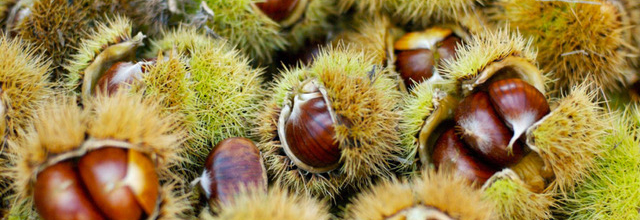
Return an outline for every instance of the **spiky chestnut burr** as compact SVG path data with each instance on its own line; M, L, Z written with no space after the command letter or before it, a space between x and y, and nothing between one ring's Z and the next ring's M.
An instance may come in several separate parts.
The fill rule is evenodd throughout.
M527 216L533 218L544 218L551 215L550 207L556 205L555 195L566 195L578 183L583 179L601 150L599 144L607 121L598 106L594 101L595 93L586 93L587 85L574 88L566 97L558 100L550 99L550 113L538 120L523 120L517 123L501 114L497 114L500 121L512 129L519 126L525 128L525 132L519 137L506 139L521 141L529 153L517 163L494 175L483 186L487 198L497 203L499 218L508 219L514 216ZM454 118L452 113L457 105L455 97L469 97L479 92L495 90L499 96L510 97L509 87L530 98L525 99L537 102L544 93L544 78L533 64L535 54L529 43L519 36L502 30L495 32L488 32L473 37L466 46L458 48L456 61L447 60L441 69L449 83L441 85L420 84L407 100L403 111L408 117L401 123L408 160L415 166L417 157L422 164L428 164L432 162L431 154L435 140L433 136L438 137L442 129L439 125L444 121ZM504 108L499 100L493 100L489 106L493 108ZM533 104L534 108L545 112L546 108L538 104ZM529 84L531 88L503 85L519 85ZM535 91L541 93L532 95L521 91ZM512 83L516 78L527 83ZM501 182L509 184L493 184L497 182ZM529 116L541 115L536 113Z
M468 13L474 13L479 3L484 2L481 0L456 0L446 1L430 0L422 1L400 0L395 1L383 0L344 0L338 2L339 9L344 13L353 8L355 8L356 13L365 14L385 13L390 14L397 23L418 25L423 26L458 18Z
M322 51L313 64L307 69L298 68L285 71L272 88L271 96L261 104L263 109L255 119L258 146L264 155L267 170L270 176L285 187L299 193L305 193L330 198L336 198L342 189L355 186L359 183L370 183L373 176L385 178L391 173L388 165L399 151L394 144L399 140L394 128L399 116L395 111L399 94L394 88L393 80L378 69L371 70L373 63L362 54L342 47L338 47ZM286 127L287 120L293 125L314 129L310 132L299 132L295 129L287 131ZM315 158L315 152L323 152L323 157ZM323 119L317 123L310 118ZM301 138L289 139L293 135Z
M36 52L35 48L17 39L8 39L8 37L0 32L0 55L4 57L0 62L0 78L2 82L2 89L0 89L0 141L2 148L0 158L0 173L8 173L6 170L10 164L7 157L4 154L10 153L6 144L13 141L20 136L24 134L26 128L31 124L37 110L43 107L45 99L53 93L52 85L48 82L50 67L50 62L42 55ZM7 204L10 204L9 199L14 192L10 190L1 190L0 195L0 218L2 218L8 209ZM0 174L0 188L9 189L10 182L7 177Z
M200 218L206 220L234 220L253 219L276 220L312 219L323 220L330 220L332 216L329 212L329 206L324 202L304 194L300 194L292 193L282 189L278 186L274 186L266 192L264 188L249 187L241 190L231 203L220 204L219 211L216 216L212 216L210 212L206 210L201 213Z
M583 82L593 81L595 86L609 90L618 90L629 66L628 58L633 52L631 40L626 37L627 33L633 30L630 24L625 24L629 19L623 12L618 1L600 0L595 0L588 3L577 3L558 1L543 2L532 0L519 1L513 0L501 0L492 5L491 21L503 25L508 25L514 30L518 30L524 35L533 38L533 43L538 49L538 61L545 72L550 72L554 82L554 90L559 91L567 91ZM547 28L549 24L553 24L553 28Z
M88 37L82 40L78 49L64 67L68 72L67 76L64 81L66 90L67 89L71 92L79 94L85 100L91 98L95 93L97 82L113 64L123 61L134 61L136 49L143 44L142 41L145 37L141 32L132 37L132 24L130 20L125 17L117 16L116 17L107 19L105 22L97 24L96 29L90 33Z
M53 0L47 0L43 1L33 1L27 8L28 14L11 26L10 32L27 42L37 45L38 52L44 54L51 59L53 73L51 81L55 81L62 80L66 72L63 67L65 63L75 51L80 44L82 39L86 37L86 33L90 32L94 21L90 16L90 8L86 7L87 1L83 0L77 1Z
M638 149L640 145L638 129L638 114L637 107L629 107L623 112L612 112L612 126L609 130L603 142L606 151L596 160L594 169L589 174L582 183L577 186L574 192L570 193L566 199L561 198L560 215L568 219L593 219L597 218L618 219L636 219L640 217L637 208L640 204L640 196L635 194L640 187L636 177L640 176L640 157ZM620 200L616 198L625 198Z
M600 142L608 122L595 100L595 92L587 92L588 85L582 85L572 89L568 95L559 100L551 99L551 112L528 127L521 138L531 152L520 162L506 169L516 174L503 178L493 176L497 179L509 179L516 185L520 185L519 190L509 187L494 185L491 179L484 185L485 191L494 191L492 199L500 206L500 218L512 216L533 214L537 218L548 214L550 205L558 204L551 197L555 195L565 196L574 189L575 185L581 182L593 166L595 159L602 151ZM543 78L532 64L535 56L528 43L520 37L501 30L474 38L467 46L458 51L457 62L446 62L443 71L448 74L452 82L456 82L460 94L471 94L487 84L496 83L513 78L519 78L528 83L539 91L544 91ZM535 203L541 202L531 207L539 207L534 210L518 211L512 210L526 210L522 205ZM518 195L505 200L500 195ZM537 195L541 200L530 200L530 195Z
M12 186L17 193L13 199L12 214L24 216L35 215L29 211L34 208L46 219L55 219L91 211L96 219L138 219L142 218L161 219L170 219L185 211L186 205L183 197L178 197L172 192L180 181L168 169L181 159L176 153L176 147L184 137L181 129L175 126L175 117L170 115L161 118L156 102L143 101L141 97L120 92L108 97L99 97L87 104L87 108L82 111L71 97L58 97L47 104L48 108L38 111L38 119L24 137L9 146L12 150L9 176L14 182ZM64 198L73 199L77 202L70 202ZM122 125L128 129L123 131Z
M232 203L233 199L241 193L243 189L251 188L257 190L262 189L266 194L267 184L267 176L259 150L251 140L244 138L235 137L226 139L218 143L213 149L209 155L205 163L203 172L200 178L200 187L204 190L206 199L208 200L211 207L215 209L218 203L227 204Z
M430 169L422 171L422 176L416 177L410 181L385 181L358 195L347 205L345 219L362 219L366 220L383 219L405 219L409 220L430 219L446 220L451 219L492 219L496 216L492 205L483 200L481 191L470 186L465 178L448 172L444 169L435 172L435 170Z

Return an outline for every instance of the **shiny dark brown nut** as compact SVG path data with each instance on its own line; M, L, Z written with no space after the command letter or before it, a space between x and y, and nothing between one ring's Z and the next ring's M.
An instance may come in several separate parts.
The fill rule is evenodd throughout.
M486 182L491 176L499 170L486 163L478 158L475 153L470 150L455 133L455 128L449 128L436 140L432 156L432 160L437 169L448 169L459 175L466 177L469 181L474 182L480 186Z
M509 143L510 148L528 128L550 112L550 108L543 94L534 87L522 80L513 78L496 81L490 84L488 88L488 93L494 107L506 124L512 130L514 134Z
M404 82L407 86L418 84L432 77L433 75L435 63L434 54L431 50L427 49L417 49L415 50L411 50L401 51L396 54L396 69L400 74Z
M519 142L515 142L510 150L508 146L513 133L509 129L502 121L497 113L492 106L489 95L483 91L479 91L468 96L463 99L456 110L454 117L462 138L470 147L473 151L477 152L482 159L498 167L507 167L516 163L524 156L524 151L523 147Z
M77 219L97 220L104 219L96 206L91 200L83 187L79 176L76 172L71 162L67 161L58 163L47 168L38 174L34 189L34 196L35 206L38 212L43 219L48 220Z
M241 187L247 188L256 186L261 187L266 191L267 180L265 171L258 148L251 140L245 138L238 137L234 138L229 138L222 141L217 144L210 153L205 163L205 167L202 175L200 179L200 185L205 192L208 201L212 204L219 202L224 203L229 203L232 198L238 193Z
M279 22L291 16L297 5L300 0L265 0L264 2L256 3L256 5L261 11L275 22Z
M452 59L455 58L456 52L456 48L457 44L461 43L462 41L460 38L454 35L450 35L452 36L449 36L444 40L438 43L437 53L438 55L438 64L441 64L444 60L448 59Z
M296 164L302 168L311 172L325 172L335 169L339 164L341 153L339 145L335 139L334 123L329 108L323 96L318 89L313 83L308 83L302 94L299 94L295 96L290 114L285 123L284 132L286 142L285 153L296 162Z

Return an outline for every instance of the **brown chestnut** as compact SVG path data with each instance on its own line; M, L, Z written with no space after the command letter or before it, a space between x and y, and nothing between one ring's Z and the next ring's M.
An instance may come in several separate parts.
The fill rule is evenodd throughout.
M399 73L404 82L406 86L413 85L414 83L418 84L432 77L433 75L435 63L434 54L435 53L428 49L418 49L414 50L400 51L396 54L396 69Z
M91 200L82 185L82 183L71 162L64 161L48 167L38 174L34 189L34 195L35 207L42 218L46 220L79 219L97 220L104 219L96 206Z
M522 146L519 142L515 142L511 149L508 146L513 133L508 128L501 120L491 103L489 95L483 91L479 91L468 96L463 99L456 110L454 117L464 141L486 161L491 163L499 167L507 167L516 163L524 156L524 150Z
M520 79L513 78L511 79L505 79L494 82L489 85L488 90L489 96L493 105L501 118L503 119L507 126L511 128L514 134L508 145L509 149L513 145L528 128L550 112L550 108L543 94L534 87Z
M276 22L279 22L290 16L294 11L297 5L300 0L266 0L263 2L256 3L256 6L261 9L263 13Z
M437 169L450 169L459 175L466 177L469 181L474 182L481 186L483 184L495 173L499 170L476 157L476 155L471 151L468 148L456 134L454 128L449 128L436 141L432 155L432 160Z
M113 94L120 89L125 88L129 88L131 84L137 82L142 78L142 74L146 71L151 62L141 62L137 63L127 62L118 62L111 66L99 79L95 88L96 90L96 94Z
M307 82L303 87L299 94L295 95L292 107L286 106L281 115L281 120L284 120L284 128L280 128L278 132L283 143L283 147L286 154L299 167L310 172L319 173L331 171L339 166L341 152L338 144L334 137L335 136L334 125L335 120L327 100L317 86L312 82Z
M439 65L446 59L450 59L455 57L456 52L455 48L457 44L461 42L461 38L454 35L450 29L434 27L421 32L411 32L403 36L393 45L396 52L396 62L395 60L396 69L401 76L406 86L409 88L414 85L430 79L436 75L435 77L440 77L437 72L437 65Z
M150 215L155 211L156 202L159 194L159 186L158 179L152 161L134 150L112 147L104 147L99 149L92 151L83 156L78 162L79 172L93 200L108 218L113 219L140 219L143 214Z
M238 192L241 187L249 187L253 186L262 187L266 193L267 182L265 169L263 165L260 153L256 145L250 140L246 138L237 137L226 139L218 143L209 154L206 160L204 170L200 179L200 185L204 191L209 202L213 205L218 202L224 203L228 204Z

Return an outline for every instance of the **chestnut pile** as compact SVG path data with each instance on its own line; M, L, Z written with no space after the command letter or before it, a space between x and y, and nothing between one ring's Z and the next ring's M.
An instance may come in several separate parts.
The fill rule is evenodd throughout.
M432 155L433 161L436 167L451 166L460 174L481 185L486 181L496 172L519 162L527 152L520 140L523 133L532 125L551 111L543 94L534 87L522 80L513 78L500 80L490 83L486 88L482 88L463 99L455 111L455 125L445 125L445 131L436 141Z

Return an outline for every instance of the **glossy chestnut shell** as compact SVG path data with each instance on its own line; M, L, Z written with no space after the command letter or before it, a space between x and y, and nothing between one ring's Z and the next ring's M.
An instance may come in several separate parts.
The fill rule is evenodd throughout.
M47 220L76 219L88 219L93 220L104 219L97 207L91 200L83 186L79 176L76 172L71 162L65 161L56 164L47 168L38 174L34 189L34 199L36 209L42 218Z
M283 148L287 156L299 167L310 172L317 173L321 173L330 171L338 167L341 155L339 144L334 138L335 134L334 127L335 120L327 100L318 87L312 82L307 82L303 87L299 94L295 95L292 106L287 106L283 110L279 124L279 135L282 142L283 140Z
M432 155L433 162L438 169L451 169L453 172L465 177L471 182L475 182L479 185L483 184L495 173L499 170L478 158L476 154L468 148L456 134L454 128L448 128L437 140Z
M207 198L211 205L217 202L228 203L238 193L241 187L247 188L252 187L261 187L266 191L267 182L265 169L263 165L259 150L255 144L247 138L236 137L226 139L218 143L209 154L205 163L205 168L200 179L200 185L205 192Z

